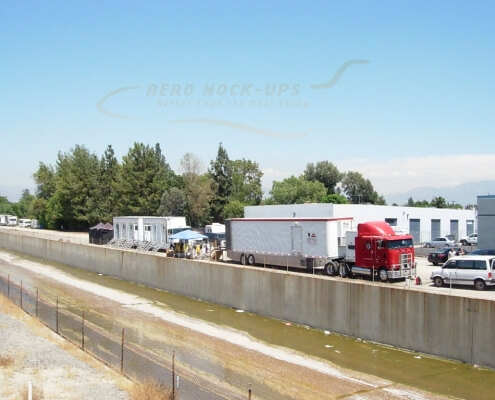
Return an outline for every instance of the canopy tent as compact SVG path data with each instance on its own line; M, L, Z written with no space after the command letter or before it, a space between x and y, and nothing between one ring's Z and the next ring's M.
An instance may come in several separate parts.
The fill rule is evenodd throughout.
M95 230L104 229L105 226L106 225L101 222L98 223L98 224L94 226L89 228L91 230Z
M207 236L201 234L191 230L186 230L179 232L170 236L170 239L182 241L195 240L207 239Z
M108 223L104 224L101 222L96 225L90 228L89 229L89 242L93 244L107 244L113 237L113 228L112 224Z

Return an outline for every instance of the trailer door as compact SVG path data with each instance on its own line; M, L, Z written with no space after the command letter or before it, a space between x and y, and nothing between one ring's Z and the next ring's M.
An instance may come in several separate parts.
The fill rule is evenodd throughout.
M300 226L291 226L292 247L292 254L294 255L303 253L302 252L302 227Z

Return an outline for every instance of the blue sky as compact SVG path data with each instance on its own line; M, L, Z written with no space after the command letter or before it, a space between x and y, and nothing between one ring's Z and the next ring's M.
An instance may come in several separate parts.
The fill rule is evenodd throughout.
M72 2L20 2L3 3L0 12L0 77L0 128L3 152L0 162L0 192L14 201L24 187L35 187L31 176L40 161L53 164L58 151L67 151L76 144L83 144L100 155L110 143L120 158L135 141L161 145L168 162L177 171L182 154L190 151L200 157L207 167L221 141L232 159L247 158L258 162L265 174L264 186L269 189L271 181L302 173L307 163L329 159L342 170L358 170L370 179L379 193L392 193L426 185L439 187L480 180L495 179L494 125L495 119L495 35L493 23L494 2L418 1L387 2L349 1L230 1L132 2L128 1ZM330 86L319 90L310 86L326 83Z

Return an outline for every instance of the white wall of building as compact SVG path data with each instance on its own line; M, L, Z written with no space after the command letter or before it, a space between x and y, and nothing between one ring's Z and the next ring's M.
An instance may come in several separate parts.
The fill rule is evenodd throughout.
M457 240L470 233L477 232L476 214L474 210L464 210L410 207L392 206L383 206L363 204L339 204L316 203L312 204L275 205L257 206L245 206L245 218L273 218L280 217L289 218L294 217L298 218L311 217L332 218L353 217L355 224L370 221L386 221L392 225L406 229L414 238L416 243L424 242L438 236L444 236L448 234L454 234Z

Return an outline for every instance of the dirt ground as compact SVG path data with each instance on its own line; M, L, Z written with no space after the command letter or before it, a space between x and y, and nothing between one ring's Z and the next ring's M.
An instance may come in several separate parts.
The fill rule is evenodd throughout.
M47 328L13 304L0 294L0 383L0 398L5 400L26 399L28 394L28 387L30 382L34 399L101 399L102 393L105 393L105 399L129 399L128 391L132 389L133 383L121 375L108 368Z

